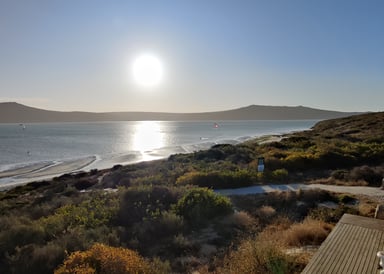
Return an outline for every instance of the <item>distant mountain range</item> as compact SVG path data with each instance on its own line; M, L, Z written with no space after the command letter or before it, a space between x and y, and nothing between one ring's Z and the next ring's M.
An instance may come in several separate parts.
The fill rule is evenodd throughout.
M153 120L162 120L166 121L175 120L209 120L213 121L226 120L292 120L315 119L321 120L326 119L339 118L354 115L360 113L354 112L342 112L316 109L300 106L295 107L279 106L272 106L252 105L236 109L223 111L195 113L174 113L152 112L106 112L102 113L84 112L74 111L76 112L66 112L45 110L27 106L13 102L0 103L0 123L22 123L45 122L80 122L103 121L130 121Z

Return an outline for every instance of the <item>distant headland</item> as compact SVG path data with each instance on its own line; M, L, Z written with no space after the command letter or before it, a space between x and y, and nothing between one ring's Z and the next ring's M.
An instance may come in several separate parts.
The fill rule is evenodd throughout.
M143 112L105 112L101 113L95 112L82 112L78 111L72 112L55 111L39 109L14 102L4 102L0 104L0 123L22 123L45 122L85 122L108 121L136 121L151 120L174 121L203 120L211 120L215 121L224 120L303 120L308 119L319 120L345 117L358 114L358 112L343 112L317 109L301 106L292 107L288 106L275 106L253 105L236 109L212 112L190 113Z

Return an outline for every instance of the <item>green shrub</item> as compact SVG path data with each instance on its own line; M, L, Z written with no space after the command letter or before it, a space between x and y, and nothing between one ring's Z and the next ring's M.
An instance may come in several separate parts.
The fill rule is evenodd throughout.
M315 157L312 153L304 152L294 152L292 151L284 160L282 163L284 165L290 170L298 170L298 171L312 168L316 166L315 161Z
M86 232L88 232L83 228L78 227L76 228L71 228L57 235L52 241L54 243L64 248L66 251L71 252L78 250L83 250L88 247L92 242L93 239L87 238Z
M162 261L160 258L156 257L150 262L150 266L151 270L150 269L149 273L154 274L168 274L172 272L171 270L171 266L169 261Z
M352 155L346 154L341 151L337 151L337 149L332 150L332 148L328 148L328 150L320 153L318 156L317 162L317 166L320 168L341 168L353 166L356 162L356 158Z
M384 168L375 168L371 167L364 165L366 166L357 167L353 168L350 174L350 179L356 181L362 180L366 181L369 185L374 186L379 186L381 185L384 172Z
M154 230L158 231L158 234L165 235L173 235L180 231L182 229L183 225L183 220L181 217L170 211L164 211L166 212L162 212L161 216L157 219L157 223L156 221L157 226Z
M200 225L204 223L213 218L223 216L228 214L233 211L231 202L228 198L214 193L213 191L205 188L198 188L190 191L184 196L179 200L175 208L177 214L183 216L186 220L195 225Z
M272 180L279 181L283 181L287 179L288 178L288 174L289 174L287 170L285 169L277 169L273 171L272 172Z
M164 180L162 174L156 174L158 175L143 176L137 177L139 178L131 179L129 186L130 185L134 186L141 185L161 185Z
M333 209L329 208L325 208L323 207L310 210L309 214L308 215L310 218L323 221L327 223L337 223L343 215L343 214L347 213L356 215L359 213L358 209L352 208L353 207L341 206L337 207L339 208Z
M229 188L234 188L250 186L251 185L258 180L257 173L253 171L246 169L240 169L242 170L230 171L227 170L218 172L199 172L195 171L187 173L181 176L177 179L176 183L182 185L188 185L186 184L196 185L200 187L206 187L218 189Z
M29 225L31 224L31 220L27 217L24 215L19 214L5 215L5 214L0 216L0 227L2 232L12 229L16 226L19 225Z
M71 204L65 205L57 209L54 214L42 218L38 220L39 224L43 227L47 237L50 239L56 238L61 234L72 228L78 227L83 227L88 229L98 227L112 222L116 218L118 207L118 201L117 197L111 196L114 194L97 193L93 193L91 197L76 205Z
M336 170L335 170L331 173L331 177L338 180L343 180L347 179L348 173L348 171L343 169L342 170L338 169Z
M171 250L176 254L182 254L186 253L187 250L191 250L193 246L194 243L189 239L187 238L182 234L178 234L174 236L171 241Z
M140 243L140 248L145 250L145 248L149 246L153 246L153 242L168 242L168 239L182 232L183 228L183 218L173 212L169 211L163 211L157 213L159 214L152 217L146 218L141 222L136 223L131 229L131 237L136 238Z
M182 190L170 187L160 186L140 186L138 187L132 187L127 189L121 196L120 207L118 215L119 217L118 222L124 226L130 226L137 222L141 222L145 218L150 218L164 210L169 210L172 204L175 204L181 195L180 192Z
M93 186L97 183L97 180L83 179L81 179L79 180L74 183L74 187L78 190L81 190L89 188Z
M194 153L194 159L199 161L212 162L223 160L229 161L233 163L247 163L251 161L253 152L248 146L244 145L219 144L218 144L213 146L209 149L200 151Z
M356 199L347 194L342 194L338 196L338 199L340 203L345 204L352 203L356 202Z
M16 224L7 230L0 231L0 254L7 253L11 254L15 251L15 247L19 246L19 247L30 244L40 244L44 243L44 238L45 236L43 228L39 225L35 224Z
M54 269L62 262L65 256L65 252L64 247L54 244L50 243L44 246L38 246L34 244L28 245L21 247L16 247L16 251L15 254L9 257L9 272L14 273L31 273L48 274L53 273Z

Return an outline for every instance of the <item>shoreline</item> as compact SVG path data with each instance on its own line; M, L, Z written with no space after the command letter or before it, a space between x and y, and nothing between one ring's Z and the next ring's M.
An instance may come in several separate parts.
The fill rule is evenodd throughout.
M55 161L32 164L31 166L25 166L17 168L7 170L0 172L0 191L4 191L14 187L36 181L48 179L53 179L53 177L62 175L62 174L85 170L84 169L91 166L96 161L97 157L95 156L91 156L78 159L69 159L61 161ZM1 180L6 180L7 178L10 182L1 183Z
M0 191L5 191L15 187L37 181L45 180L49 180L66 173L71 173L83 171L89 171L94 168L97 169L102 169L109 170L115 165L126 165L144 162L148 162L166 158L176 153L172 153L168 155L151 155L152 154L142 155L144 157L133 160L129 155L120 155L115 158L117 160L130 160L128 161L105 161L104 165L98 164L100 160L96 155L75 159L67 159L59 161L48 161L37 163L33 163L29 165L12 168L0 171ZM249 138L241 142L237 142L237 144L243 143L252 140L262 144L279 141L282 139L284 134L280 135L265 135ZM192 152L186 152L187 154Z

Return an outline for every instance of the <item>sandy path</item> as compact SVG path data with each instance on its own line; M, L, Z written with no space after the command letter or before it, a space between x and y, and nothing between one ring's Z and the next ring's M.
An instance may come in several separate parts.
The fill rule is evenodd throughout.
M329 191L340 193L345 193L357 195L363 195L375 197L384 197L384 190L378 187L357 186L342 186L328 185L316 184L312 184L307 186L309 187L307 188L318 188Z
M301 189L305 190L308 189L321 189L333 192L342 193L346 193L356 195L365 195L373 197L384 197L384 191L380 188L376 187L356 186L338 186L332 185L312 184L308 185L302 184L284 184L282 185L265 185L255 186L233 189L227 189L215 190L215 192L224 195L237 195L258 194L271 192L276 191L295 191Z

